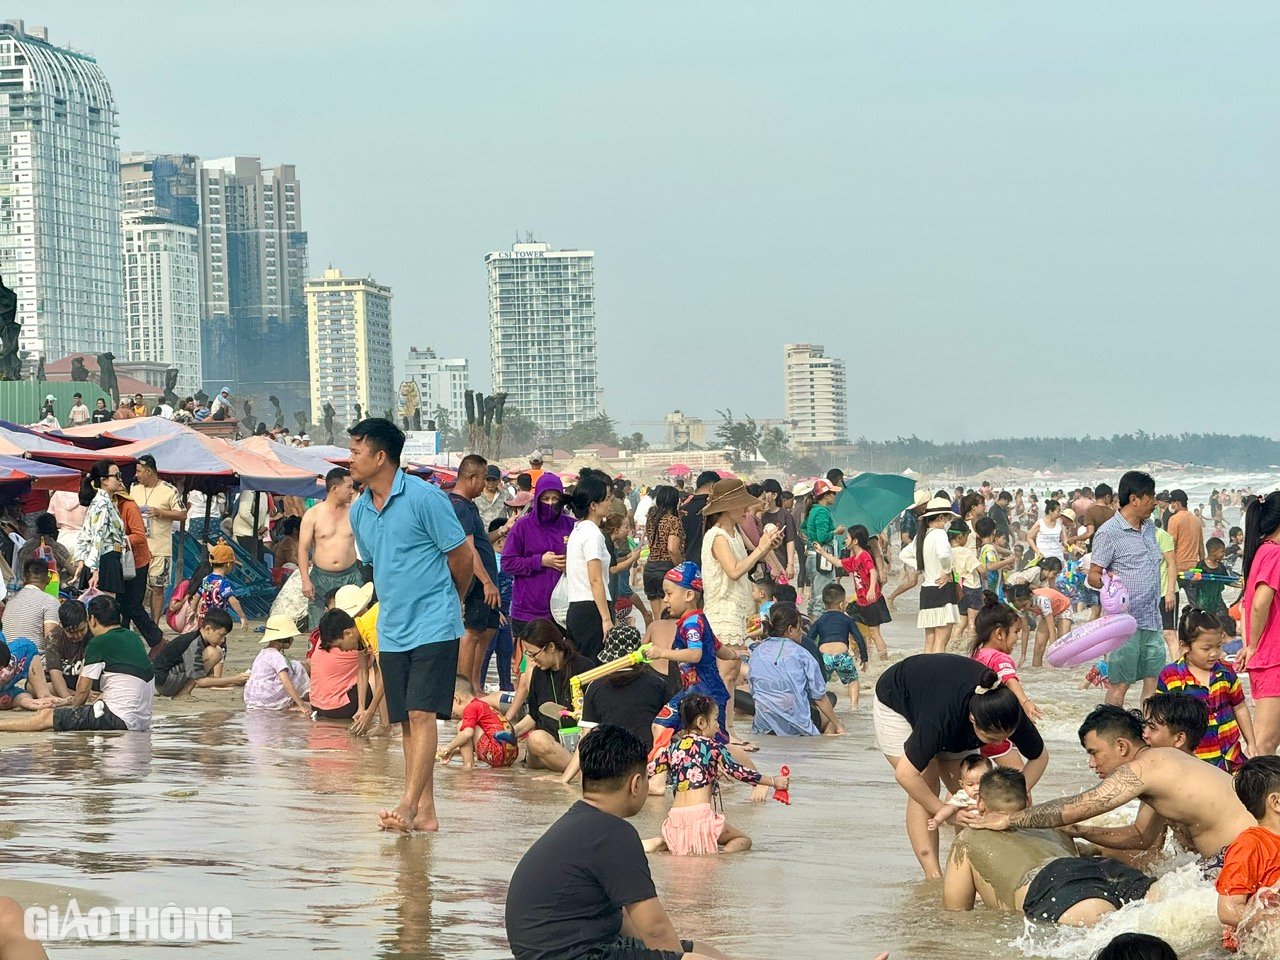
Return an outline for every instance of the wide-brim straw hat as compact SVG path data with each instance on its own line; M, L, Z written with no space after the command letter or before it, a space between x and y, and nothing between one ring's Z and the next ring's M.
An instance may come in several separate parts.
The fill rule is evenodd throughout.
M934 497L928 501L926 508L920 518L926 518L943 515L958 516L958 514L953 510L950 502L943 498Z
M814 483L810 480L801 480L794 485L791 492L797 498L810 494L814 488Z
M295 622L291 617L281 614L268 617L263 636L259 641L259 645L266 645L274 641L289 639L302 635Z
M351 584L343 585L337 592L334 599L334 607L346 613L353 618L366 609L372 601L374 586L371 582L360 586Z
M748 492L743 481L736 478L728 478L717 481L713 486L710 494L702 510L704 517L737 509L746 509L757 506L763 506L762 501Z

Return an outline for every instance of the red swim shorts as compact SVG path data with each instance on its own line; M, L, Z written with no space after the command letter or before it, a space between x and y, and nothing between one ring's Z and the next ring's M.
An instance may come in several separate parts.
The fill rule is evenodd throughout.
M509 767L515 762L518 756L518 749L515 744L503 743L497 741L487 734L483 734L477 743L476 752L477 759L495 768Z

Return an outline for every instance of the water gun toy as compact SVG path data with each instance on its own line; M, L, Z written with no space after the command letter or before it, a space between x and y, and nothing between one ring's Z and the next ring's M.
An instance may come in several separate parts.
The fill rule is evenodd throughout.
M1207 572L1197 567L1189 570L1179 576L1180 581L1187 583L1196 583L1200 582L1233 584L1242 579L1237 575L1226 573L1213 573Z
M583 706L583 687L593 681L623 670L650 662L649 654L653 645L645 644L631 653L570 678L571 708L553 703L545 703L539 708L542 714L551 719L571 718L576 721L581 718Z
M786 805L790 805L789 788L785 789L774 788L773 799ZM789 766L783 765L780 771L780 776L789 778L790 774Z

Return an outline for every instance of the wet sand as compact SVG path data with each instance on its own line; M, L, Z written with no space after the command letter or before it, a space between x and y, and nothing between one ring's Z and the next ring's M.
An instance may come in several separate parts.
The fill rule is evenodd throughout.
M393 958L507 958L502 912L507 881L523 851L579 793L522 771L436 769L442 831L438 836L396 837L377 831L376 811L397 798L403 768L399 740L354 740L341 725L245 711L238 691L210 691L184 703L161 699L151 734L0 735L0 893L45 905L74 894L82 904L228 906L234 914L234 940L198 946L202 956L234 958L324 956ZM902 825L905 798L873 741L869 710L879 666L873 663L856 717L849 718L842 690L837 708L851 734L841 738L761 739L757 763L768 772L788 763L793 770L792 805L749 803L745 787L725 786L725 815L756 841L751 853L713 858L651 858L658 889L682 936L710 940L734 957L866 957L890 949L895 960L989 960L994 957L1088 958L1100 935L1074 933L1023 943L1024 921L981 909L959 916L938 908L939 884L922 883ZM1024 683L1048 716L1040 723L1052 753L1037 799L1076 791L1095 783L1073 733L1080 719L1100 694L1079 689L1081 670L1023 672ZM1125 912L1114 927L1173 931L1183 958L1219 956L1211 897L1203 886L1177 903ZM176 949L172 944L53 944L51 955L109 957L163 956ZM919 650L913 599L904 596L885 635L895 658ZM643 836L656 835L669 801L655 798L634 822ZM257 652L256 636L236 632L229 667L242 670Z

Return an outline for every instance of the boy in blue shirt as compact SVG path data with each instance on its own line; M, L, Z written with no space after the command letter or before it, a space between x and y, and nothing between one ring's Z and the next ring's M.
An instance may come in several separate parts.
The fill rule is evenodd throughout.
M859 702L859 667L864 670L867 666L868 652L858 627L845 611L846 591L838 582L831 582L822 590L822 600L825 610L813 623L804 638L816 644L826 670L834 673L847 687L851 710L856 710ZM859 659L856 664L850 652L850 638L857 644Z

